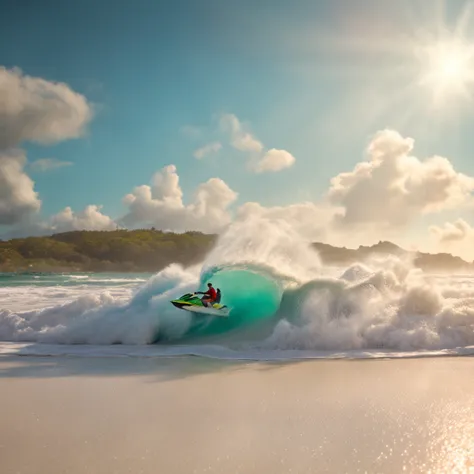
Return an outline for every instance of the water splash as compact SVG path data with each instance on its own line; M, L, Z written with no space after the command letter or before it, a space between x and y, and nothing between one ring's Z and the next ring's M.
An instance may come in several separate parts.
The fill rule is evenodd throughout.
M357 263L347 268L327 268L322 265L316 252L286 225L263 220L236 223L223 235L202 265L184 269L177 265L171 265L138 287L127 301L119 300L107 292L82 296L66 303L39 310L25 311L0 310L0 340L17 342L26 341L55 344L89 344L177 345L190 353L211 344L248 354L289 353L297 351L404 351L449 350L474 345L474 280L471 275L444 277L424 274L409 261L394 257L381 257ZM192 314L175 308L168 302L182 294L204 288L208 280L222 290L224 304L232 308L231 317L224 319Z

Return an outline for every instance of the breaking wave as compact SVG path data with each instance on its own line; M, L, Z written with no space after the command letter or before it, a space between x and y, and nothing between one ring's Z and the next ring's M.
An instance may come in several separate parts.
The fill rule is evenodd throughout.
M24 311L0 308L0 340L15 343L41 343L27 348L42 354L64 352L64 345L102 346L100 352L114 354L120 349L105 350L103 346L119 344L128 346L121 354L161 355L196 354L227 358L282 358L328 356L420 355L424 353L457 354L471 353L474 345L474 280L472 275L446 276L425 274L409 261L394 257L381 257L356 264L344 269L324 267L314 250L288 227L262 220L235 224L225 233L202 265L189 268L172 265L135 287L125 300L106 289L98 293L80 295L66 302L39 309ZM188 292L203 288L209 280L222 290L222 302L232 308L230 318L217 318L189 313L174 308L168 301ZM87 349L71 349L74 354Z

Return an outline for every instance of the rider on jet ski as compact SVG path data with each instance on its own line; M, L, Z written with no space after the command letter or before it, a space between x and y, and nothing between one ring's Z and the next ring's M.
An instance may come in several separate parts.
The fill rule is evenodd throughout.
M220 290L218 289L216 293L216 291L212 285L212 283L208 283L208 291L206 292L196 292L196 294L202 294L204 295L202 299L201 300L204 306L207 307L215 303L219 303L220 301Z

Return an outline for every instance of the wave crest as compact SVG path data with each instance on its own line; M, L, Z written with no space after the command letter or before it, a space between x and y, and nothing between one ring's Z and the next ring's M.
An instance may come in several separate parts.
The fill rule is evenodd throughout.
M0 310L0 340L64 344L122 344L145 345L154 343L183 344L194 347L212 343L236 350L266 353L270 351L348 351L373 350L408 351L443 350L474 345L474 281L470 275L456 276L437 276L425 274L412 266L411 262L394 257L372 259L343 269L322 267L316 252L289 229L267 222L259 222L258 225L238 223L223 235L203 265L185 269L177 265L171 265L136 288L132 296L124 302L108 292L80 297L66 303L32 311ZM203 287L209 281L222 290L223 302L233 309L228 319L197 316L175 308L168 302L180 295Z

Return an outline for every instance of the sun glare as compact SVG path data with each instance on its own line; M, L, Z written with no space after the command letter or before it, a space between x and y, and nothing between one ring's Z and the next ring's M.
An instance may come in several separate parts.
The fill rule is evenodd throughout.
M464 77L467 72L463 59L461 55L453 54L453 55L441 58L439 66L439 74L442 79L446 81L455 81Z
M410 128L419 134L434 135L436 127L457 126L464 117L474 115L474 0L463 0L464 5L454 5L454 0L432 0L425 2L410 2L414 6L394 7L405 2L388 2L395 5L387 11L386 20L382 14L380 22L376 25L357 17L347 24L352 26L341 36L335 34L315 33L315 42L308 41L306 46L336 58L340 51L346 60L340 64L337 60L327 62L328 71L344 80L349 78L354 86L347 94L347 102L341 102L341 116L350 108L354 108L354 126L362 127L374 126L381 117L402 129ZM315 71L321 72L319 66Z
M474 46L456 42L438 44L425 48L423 65L424 73L421 80L422 84L430 87L434 94L436 100L443 101L456 95L461 95L467 98L470 94L470 89L474 84Z

